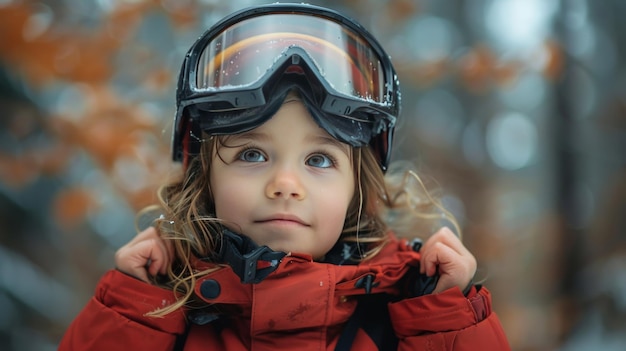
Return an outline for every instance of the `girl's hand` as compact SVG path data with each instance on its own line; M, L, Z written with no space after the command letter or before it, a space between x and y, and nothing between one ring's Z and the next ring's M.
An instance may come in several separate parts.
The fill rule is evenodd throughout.
M455 286L459 287L462 291L469 285L471 280L475 275L477 264L475 257L468 251L457 236L448 227L443 227L426 241L420 250L421 256L420 273L432 276L435 274L439 274L439 279L433 293L439 293Z
M150 284L149 276L155 277L158 274L166 274L173 257L173 249L170 242L162 239L154 227L149 227L133 238L130 242L118 249L115 255L115 263L118 270L135 277Z

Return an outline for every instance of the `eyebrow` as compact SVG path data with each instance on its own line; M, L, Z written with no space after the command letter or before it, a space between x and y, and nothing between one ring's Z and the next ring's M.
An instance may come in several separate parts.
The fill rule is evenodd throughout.
M230 140L241 141L247 142L245 141L266 141L270 140L270 138L267 134L261 133L254 131L249 131L239 134L232 134L227 136L229 141Z
M323 135L310 135L312 136L307 136L306 140L309 141L331 146L339 149L346 153L349 157L350 153L350 146L347 144L341 142L329 136Z
M350 154L350 146L347 144L341 142L334 138L321 133L319 134L314 134L308 135L305 137L305 141L313 143L317 143L337 148L344 152L349 156ZM262 133L254 131L251 131L240 134L235 134L230 136L231 140L242 141L268 141L271 139L269 135Z

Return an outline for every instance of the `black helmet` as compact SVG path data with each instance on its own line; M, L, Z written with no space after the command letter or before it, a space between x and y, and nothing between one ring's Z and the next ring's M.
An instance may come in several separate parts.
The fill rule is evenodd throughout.
M358 23L332 10L307 4L279 4L275 3L248 8L227 16L204 33L189 49L180 72L176 95L177 109L173 135L173 160L187 163L189 158L199 152L202 131L213 135L236 134L256 128L274 115L290 90L296 89L316 122L336 139L356 147L371 146L383 171L388 167L394 127L400 111L400 98L399 83L390 59L376 39Z

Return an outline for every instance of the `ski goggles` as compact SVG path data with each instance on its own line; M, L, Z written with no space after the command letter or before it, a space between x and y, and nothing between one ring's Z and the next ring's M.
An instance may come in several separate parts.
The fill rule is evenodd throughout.
M258 127L276 113L290 89L297 89L314 120L333 137L355 147L371 145L382 169L386 170L389 161L393 130L399 111L400 94L398 80L389 58L380 45L361 25L331 10L306 4L272 4L247 9L228 16L204 33L188 51L180 73L177 91L177 110L173 139L173 160L187 162L189 157L198 153L202 132L212 135L222 135L242 133Z

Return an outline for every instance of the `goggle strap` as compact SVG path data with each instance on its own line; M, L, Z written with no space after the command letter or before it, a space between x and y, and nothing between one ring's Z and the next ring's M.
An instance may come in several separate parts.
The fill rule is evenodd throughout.
M187 169L191 158L191 156L197 155L199 153L202 140L201 139L201 131L197 123L195 123L190 117L186 123L184 136L182 141L183 151L183 169Z
M188 169L189 157L190 159L189 150L190 128L191 123L187 123L185 128L185 132L183 134L182 146L183 146L182 154L183 160L183 169Z

